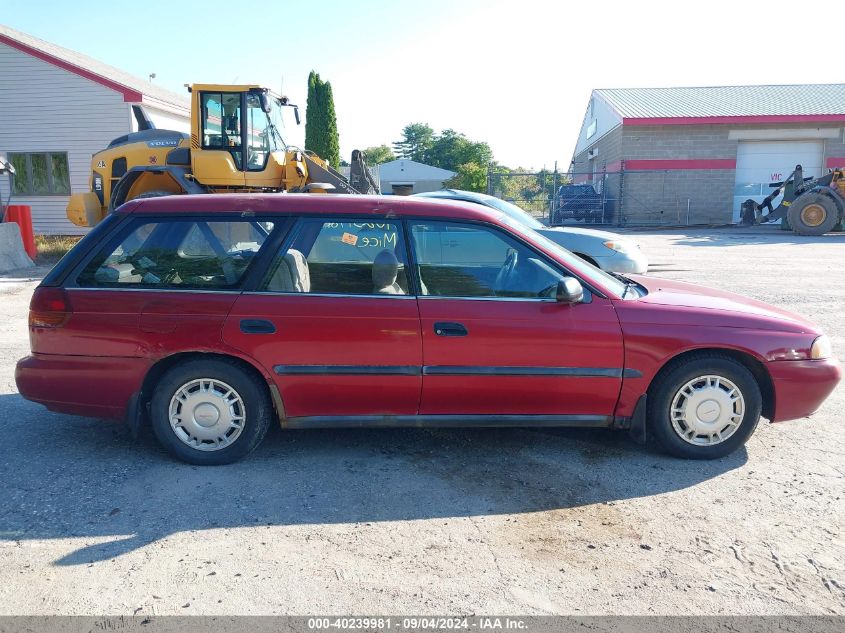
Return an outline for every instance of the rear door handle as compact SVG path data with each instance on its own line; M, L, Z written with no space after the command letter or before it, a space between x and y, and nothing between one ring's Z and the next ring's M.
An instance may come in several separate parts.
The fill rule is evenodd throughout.
M254 319L244 319L240 321L240 329L242 333L249 334L272 334L276 332L276 328L274 324L268 320Z
M463 324L454 322L434 322L434 331L437 336L468 336L468 330Z

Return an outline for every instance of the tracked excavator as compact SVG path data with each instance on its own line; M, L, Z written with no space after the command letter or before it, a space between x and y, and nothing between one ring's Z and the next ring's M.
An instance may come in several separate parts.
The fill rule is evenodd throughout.
M191 134L157 129L140 106L132 105L138 131L116 138L105 149L93 155L89 191L72 195L67 206L67 217L78 226L95 226L110 212L131 199L186 194L252 192L288 192L366 194L380 194L378 183L367 166L364 153L353 150L348 179L322 158L311 152L287 145L280 132L283 110L291 107L298 125L300 121L298 107L266 88L255 85L192 84L189 88L191 96Z

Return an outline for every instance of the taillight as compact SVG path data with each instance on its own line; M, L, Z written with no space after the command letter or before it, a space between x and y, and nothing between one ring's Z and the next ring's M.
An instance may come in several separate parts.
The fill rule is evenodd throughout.
M37 287L30 302L29 321L29 327L52 328L62 326L68 319L71 313L71 309L65 293L61 288L43 287Z

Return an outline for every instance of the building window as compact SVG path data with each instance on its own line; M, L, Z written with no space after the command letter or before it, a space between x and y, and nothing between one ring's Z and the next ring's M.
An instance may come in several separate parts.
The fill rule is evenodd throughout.
M9 159L16 171L14 181L13 194L21 196L54 195L70 195L69 171L67 153L9 153Z

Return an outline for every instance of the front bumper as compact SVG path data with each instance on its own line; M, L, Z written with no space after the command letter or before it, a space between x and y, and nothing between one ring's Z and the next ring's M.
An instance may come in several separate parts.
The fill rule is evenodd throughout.
M646 256L640 251L632 253L625 253L613 252L607 249L612 254L605 256L593 256L593 258L601 269L610 272L614 272L622 274L645 274L648 269L648 261Z
M16 365L15 378L18 390L22 396L28 400L42 404L52 411L90 417L120 420L125 418L127 406L133 394L139 392L150 363L147 359L139 358L74 356L43 354L33 354L22 359Z
M767 364L773 382L775 394L774 413L771 421L777 422L807 417L815 412L838 385L842 377L842 369L838 359L829 359L794 361L790 360L774 361Z

